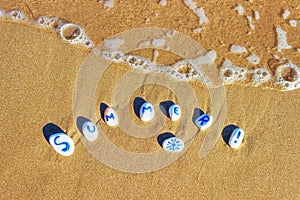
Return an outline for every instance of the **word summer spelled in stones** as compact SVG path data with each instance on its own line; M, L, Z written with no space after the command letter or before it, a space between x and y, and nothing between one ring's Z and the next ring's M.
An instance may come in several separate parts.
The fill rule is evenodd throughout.
M63 130L57 127L53 133L49 136L48 141L55 151L60 154L64 156L69 156L73 154L75 147L74 142L71 137L66 134ZM170 136L163 139L162 143L160 143L161 147L166 151L171 152L179 152L183 150L185 145L183 141L172 134ZM90 142L96 141L99 133L96 124L95 124L88 120L86 120L81 126L81 131L84 137ZM155 116L155 112L154 108L152 104L148 102L144 102L139 108L140 120L144 122L148 122L152 120ZM244 136L244 132L242 129L237 127L232 132L228 144L231 148L235 149L240 147L243 141ZM103 114L103 119L108 126L115 126L119 125L118 115L115 110L111 107L106 107ZM213 117L208 114L199 114L201 115L194 120L194 124L202 131L208 129L212 125L213 121ZM173 104L169 106L167 110L171 121L176 121L180 119L181 115L181 110L179 105L173 103Z

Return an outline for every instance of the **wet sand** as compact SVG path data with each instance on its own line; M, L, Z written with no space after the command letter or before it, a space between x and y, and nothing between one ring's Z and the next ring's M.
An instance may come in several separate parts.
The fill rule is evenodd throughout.
M207 132L199 132L185 153L175 162L163 169L148 173L136 174L121 172L104 165L92 156L82 143L73 118L72 103L74 82L82 64L90 50L63 41L55 32L35 26L29 23L1 19L0 24L0 57L1 81L0 118L1 130L0 149L1 153L0 192L1 199L34 199L38 198L55 199L220 199L299 199L299 158L299 118L300 89L288 92L236 84L226 85L225 89L227 98L225 126L234 123L245 130L245 140L240 149L236 150L231 149L220 136L216 145L207 157L199 159L198 154ZM291 13L290 18L300 19L300 13L295 4L281 1L267 1L250 3L246 1L219 3L212 1L196 4L203 7L210 22L203 27L207 28L200 34L193 33L193 28L199 27L197 17L180 1L168 1L168 6L162 7L156 1L116 2L112 9L104 10L102 5L94 1L57 2L45 1L41 2L31 1L22 2L5 0L0 3L0 8L6 11L16 9L23 11L25 15L33 20L42 15L58 17L80 25L95 44L119 32L139 27L166 27L189 35L194 39L206 50L215 49L218 55L216 64L220 66L224 58L230 59L236 64L250 69L254 68L243 57L229 52L230 43L253 47L253 51L262 57L260 67L266 67L272 53L284 56L300 67L299 53L292 50L285 50L280 54L274 50L276 46L275 25L284 28L288 33L289 44L297 48L300 42L299 31L300 25L292 29L281 17L281 9L289 9ZM69 157L62 157L54 151L44 138L42 130L43 126L50 122L57 124L70 135L76 144L75 153ZM114 129L108 129L100 119L100 126L107 130L107 137L116 145L128 151L139 152L150 152L159 149L155 137L136 139ZM100 87L107 80L115 84L121 74L129 70L129 66L121 65L119 68L115 66L105 73L98 86L97 102L106 102L110 104L113 86ZM177 98L165 88L151 85L136 91L130 101L137 95L143 96L154 102ZM259 10L261 17L255 24L255 31L249 36L247 20L231 9L238 3L242 4L248 14L253 10ZM191 84L199 100L199 107L206 111L210 109L209 93L206 87L193 81ZM176 130L176 126L168 122L164 125L165 130ZM163 56L158 61L168 63Z

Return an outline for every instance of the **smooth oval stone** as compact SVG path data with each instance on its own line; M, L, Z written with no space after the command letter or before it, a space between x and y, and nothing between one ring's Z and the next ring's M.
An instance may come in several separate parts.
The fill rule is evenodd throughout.
M88 141L95 141L97 139L98 135L98 130L96 126L96 125L89 121L87 121L83 124L82 129L83 134Z
M176 121L180 118L181 114L181 110L179 106L180 105L175 104L171 106L170 105L169 111L169 115L172 121Z
M204 114L200 116L195 120L195 124L201 129L199 130L204 130L208 128L212 125L213 121L213 117L207 114Z
M108 107L107 107L104 112L104 119L106 123L110 126L114 126L118 125L118 118L116 113L112 108Z
M237 128L235 129L234 129L231 135L228 143L230 147L235 148L239 148L243 140L244 136L244 132L241 128Z
M141 106L140 111L140 116L141 120L146 122L152 120L154 118L155 114L154 109L151 103L146 102Z
M165 149L167 151L174 152L178 152L182 151L184 147L184 142L180 139L175 137L171 137L169 138L164 140L162 144L164 150Z
M67 134L63 133L58 133L51 135L49 138L49 142L52 147L53 147L56 152L64 156L69 156L73 154L75 147L74 142Z

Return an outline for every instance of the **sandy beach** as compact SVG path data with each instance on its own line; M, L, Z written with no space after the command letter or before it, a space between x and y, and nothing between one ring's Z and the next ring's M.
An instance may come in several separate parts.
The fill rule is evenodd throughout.
M286 92L272 81L254 87L247 80L224 85L226 98L226 113L223 127L232 124L239 126L245 131L244 141L239 149L231 149L220 133L213 148L204 158L199 158L199 152L210 130L200 131L191 123L187 123L188 128L178 122L172 122L166 118L164 122L155 121L162 128L156 132L156 124L146 127L134 113L134 109L130 106L128 123L132 123L145 129L150 137L138 138L125 132L119 127L108 127L101 118L99 107L101 101L120 110L125 93L113 94L124 74L132 72L134 77L145 76L142 71L134 70L124 63L113 63L105 70L95 86L94 102L80 102L79 106L92 103L90 119L101 129L108 140L119 148L129 152L146 154L162 150L157 141L157 136L163 132L171 132L188 140L185 151L179 156L170 153L170 160L176 160L164 168L143 173L124 172L99 161L88 149L76 125L74 106L74 91L81 89L87 92L94 85L88 84L76 85L84 63L93 49L70 43L60 38L56 31L40 27L33 23L39 16L55 17L80 26L95 46L116 34L136 28L151 27L167 28L189 36L199 44L206 52L214 50L217 56L214 64L219 70L226 58L236 65L249 70L260 68L267 69L274 78L275 73L276 55L300 67L300 54L297 50L300 46L300 21L295 28L288 23L290 19L300 20L299 5L294 1L245 1L229 0L225 2L213 1L194 1L198 7L202 7L209 22L199 25L199 18L180 0L167 0L167 5L163 6L157 1L114 1L113 8L105 8L102 2L81 0L73 1L15 1L1 0L0 9L6 12L13 10L22 11L28 20L24 21L13 20L6 17L0 18L0 66L1 74L0 123L1 130L0 147L0 199L300 199L299 156L300 88ZM55 123L75 141L75 150L72 156L64 157L55 152L43 135L43 127L48 123ZM127 100L131 106L138 95L157 105L164 100L178 101L180 95L159 84L145 84L135 90ZM213 107L210 97L210 89L198 81L193 80L184 83L192 88L197 99L187 99L205 112L211 112ZM292 48L278 52L275 27L280 27L287 32L287 41ZM170 65L178 61L182 57L169 53L167 49L159 51L156 63ZM128 52L153 60L153 49ZM248 52L240 54L230 52L230 46L234 44L246 47ZM256 65L244 59L252 53L260 57L260 63ZM166 77L164 82L179 88L180 82ZM239 15L235 9L236 5L243 5L245 15ZM141 163L128 164L123 156L123 167L134 168ZM190 141L186 132L181 134L180 130L194 131L194 138ZM255 29L250 28L246 16L252 16ZM148 163L149 169L160 161L158 158ZM282 17L284 10L289 10L290 14L286 20ZM194 107L190 105L183 105L183 112ZM101 145L98 150L105 155L107 150ZM126 82L128 88L135 84L131 79ZM254 19L254 10L259 12L259 19ZM158 116L165 118L157 107ZM113 159L112 154L107 154L106 159ZM200 34L194 29L201 28ZM188 114L186 120L192 117Z

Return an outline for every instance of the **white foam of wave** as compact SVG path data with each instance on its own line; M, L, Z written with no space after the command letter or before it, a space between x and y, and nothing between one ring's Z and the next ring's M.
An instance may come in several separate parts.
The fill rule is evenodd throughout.
M29 20L22 12L17 10L13 10L6 12L2 10L0 10L0 18L5 18L17 21L23 21L31 23L43 28L46 28L50 30L56 31L59 36L64 40L72 44L75 44L80 45L86 48L91 48L94 46L92 40L88 38L83 28L78 25L71 23L65 22L57 17L50 17L42 16L38 17L38 19L34 21L33 20ZM71 32L67 34L66 35L67 32Z
M212 64L216 58L216 52L212 50L206 53L206 55L197 57L193 59L186 59L179 61L174 64L170 66L161 65L157 65L147 59L140 56L134 55L125 55L122 51L114 50L105 50L101 51L94 51L97 55L102 55L104 59L112 61L116 63L124 63L134 69L143 71L146 73L153 72L160 73L175 79L184 81L191 80L199 80L203 83L209 86L213 84L206 78L201 70L198 66L205 64Z

